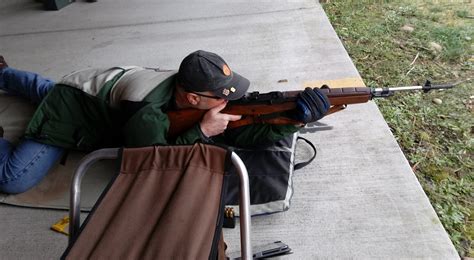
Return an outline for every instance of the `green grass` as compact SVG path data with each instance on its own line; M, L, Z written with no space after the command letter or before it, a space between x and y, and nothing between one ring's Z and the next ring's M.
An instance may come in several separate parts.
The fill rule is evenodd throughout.
M474 21L468 10L474 10L474 4L469 1L354 1L334 0L323 6L331 22L367 85L372 86L389 86L422 84L427 78L435 82L456 82L474 78L474 53L473 49ZM393 98L377 101L378 106L404 152L439 217L460 255L474 257L474 215L472 211L474 207L474 137L474 94L473 81L468 81L459 85L454 89L426 94L418 93L399 95ZM442 104L436 104L432 102L434 98L442 99Z

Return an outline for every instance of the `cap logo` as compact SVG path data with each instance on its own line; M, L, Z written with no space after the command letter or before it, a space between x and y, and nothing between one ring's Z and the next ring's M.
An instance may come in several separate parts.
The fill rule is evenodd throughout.
M223 89L222 94L226 96L228 96L230 94L230 90L228 89Z
M223 74L227 76L230 76L231 75L231 71L229 67L225 64L224 63L222 70L223 70Z
M235 91L236 93L236 89L233 87L231 87L230 90L230 92L234 93Z

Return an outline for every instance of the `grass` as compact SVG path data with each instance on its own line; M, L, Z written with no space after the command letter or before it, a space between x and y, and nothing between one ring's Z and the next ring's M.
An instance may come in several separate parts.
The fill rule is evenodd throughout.
M322 6L365 82L369 86L389 86L422 84L426 78L436 82L452 82L465 81L451 90L426 94L418 93L398 95L394 98L376 101L379 107L426 193L461 257L474 257L474 215L472 211L474 207L474 137L474 95L473 82L466 79L474 79L474 54L473 47L474 25L473 13L474 5L471 1L356 1L334 0ZM441 104L433 103L434 98L441 100Z

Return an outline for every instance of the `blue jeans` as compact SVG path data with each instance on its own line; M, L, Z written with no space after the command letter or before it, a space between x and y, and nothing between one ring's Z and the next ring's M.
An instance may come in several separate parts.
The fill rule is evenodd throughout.
M5 139L0 137L0 192L15 194L23 192L31 188L41 181L61 157L63 149L55 146L43 144L30 139L23 139L16 148ZM54 85L54 82L37 74L30 72L22 71L7 67L0 70L0 89L12 95L22 96L35 103L40 103Z

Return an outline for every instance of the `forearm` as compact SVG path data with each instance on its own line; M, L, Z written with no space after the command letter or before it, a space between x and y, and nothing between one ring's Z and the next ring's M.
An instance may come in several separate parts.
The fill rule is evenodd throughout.
M196 142L200 141L204 143L210 143L212 142L211 138L208 137L204 135L199 126L199 124L196 124L196 125L187 131L183 134L177 137L174 141L175 144L192 144Z

